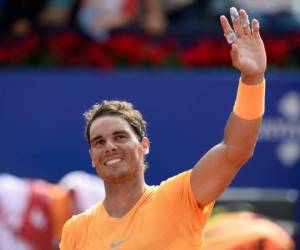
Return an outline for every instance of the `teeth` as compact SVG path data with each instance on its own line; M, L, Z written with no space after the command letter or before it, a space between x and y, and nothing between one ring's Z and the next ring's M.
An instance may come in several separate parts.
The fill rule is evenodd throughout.
M121 159L119 158L117 159L115 159L107 161L105 165L107 165L107 166L115 164L121 161Z

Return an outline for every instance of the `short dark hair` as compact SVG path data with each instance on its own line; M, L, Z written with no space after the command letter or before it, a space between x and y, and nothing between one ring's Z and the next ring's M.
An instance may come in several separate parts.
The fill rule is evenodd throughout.
M146 122L143 118L140 112L136 110L132 103L126 101L112 100L105 100L100 103L95 104L87 111L83 114L85 118L86 122L85 127L85 137L90 147L90 128L93 121L100 117L107 116L115 116L120 117L126 121L127 121L136 135L139 141L141 141L143 137L147 136L146 129Z

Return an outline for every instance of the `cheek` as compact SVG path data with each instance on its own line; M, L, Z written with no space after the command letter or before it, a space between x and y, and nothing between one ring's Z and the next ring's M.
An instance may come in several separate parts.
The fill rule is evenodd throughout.
M137 160L139 161L143 161L144 157L144 152L142 147L138 147L135 152L136 152L135 155Z
M101 152L99 151L93 150L93 152L91 154L91 158L94 163L98 163L99 161Z

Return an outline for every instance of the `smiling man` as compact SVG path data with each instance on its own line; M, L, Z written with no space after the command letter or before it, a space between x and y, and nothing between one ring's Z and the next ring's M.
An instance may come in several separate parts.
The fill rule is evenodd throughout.
M242 165L252 156L258 135L264 108L264 92L265 88L264 75L266 68L266 56L264 46L259 34L259 26L258 21L254 19L250 25L246 11L231 8L230 12L233 24L233 29L224 15L220 17L225 37L232 47L231 53L232 63L241 73L236 101L225 128L223 140L203 155L193 168L166 180L158 186L148 186L144 181L145 158L149 151L149 141L146 131L146 123L140 113L130 103L121 101L105 101L95 105L85 114L86 120L86 133L92 164L100 177L104 180L106 193L104 201L95 205L83 213L73 217L66 223L64 227L60 246L62 250L78 249L83 250L107 250L111 249L126 250L200 250L203 242L203 230L212 209L215 201L230 183Z

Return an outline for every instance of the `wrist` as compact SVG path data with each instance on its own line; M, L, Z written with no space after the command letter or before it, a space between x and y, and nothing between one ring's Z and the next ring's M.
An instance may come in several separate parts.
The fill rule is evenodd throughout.
M261 84L245 84L241 78L239 84L236 99L233 109L234 113L241 118L247 120L253 120L262 117L264 113L265 107L265 82L264 78L260 83Z
M246 84L249 85L253 85L262 83L264 79L264 72L262 73L250 75L244 74L242 72L241 77L241 81Z

